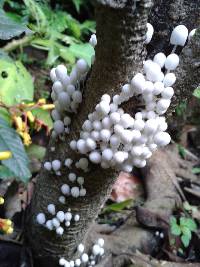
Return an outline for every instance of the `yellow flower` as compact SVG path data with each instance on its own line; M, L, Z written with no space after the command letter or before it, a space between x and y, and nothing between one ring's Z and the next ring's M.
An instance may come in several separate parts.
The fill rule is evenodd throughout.
M12 234L14 229L12 228L14 227L9 227L6 232L6 234Z
M44 104L46 105L42 105L41 108L41 109L46 110L54 109L55 107L55 105L53 104Z
M24 132L23 135L23 139L24 145L29 146L32 142L31 138L29 134L30 133Z
M12 153L9 151L2 151L4 152L0 152L0 160L6 160L12 157Z
M31 138L29 134L30 133L24 132L18 132L23 139L23 141L24 145L29 146L32 142Z
M21 117L19 116L15 117L17 116L14 116L13 119L16 125L17 131L22 131L23 129L23 122Z
M41 104L46 104L46 99L42 98L38 100L38 104L43 105Z
M4 198L0 196L0 205L3 205L4 203Z
M35 121L35 117L33 115L31 111L27 111L26 114L29 120L29 121L33 123Z
M0 217L0 229L3 233L8 234L14 233L13 232L12 221L8 219L1 219Z

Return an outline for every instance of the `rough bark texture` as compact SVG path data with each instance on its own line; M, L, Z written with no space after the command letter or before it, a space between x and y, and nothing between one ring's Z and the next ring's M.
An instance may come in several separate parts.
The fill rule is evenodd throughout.
M150 13L149 17L149 21L154 27L154 34L152 40L148 46L148 53L152 56L159 52L171 52L171 47L169 42L171 33L174 27L180 24L184 24L188 29L189 31L196 28L200 25L200 0L154 0L154 5Z
M145 57L145 53L143 49L143 41L145 37L146 26L148 14L148 10L151 4L151 0L143 0L139 1L129 0L99 0L96 8L97 34L98 44L96 50L96 59L90 76L87 82L84 94L83 102L78 112L78 116L75 116L71 127L71 132L64 140L60 140L54 143L53 139L48 146L46 159L51 160L58 158L64 161L65 157L69 157L76 161L80 156L69 149L68 145L70 140L78 138L81 126L83 122L87 117L88 113L92 112L103 94L107 93L111 95L115 94L119 90L121 85L131 78L134 73L140 70L142 61ZM92 221L97 215L102 205L110 192L112 185L115 180L116 174L111 170L103 170L96 166L91 166L91 171L88 173L82 173L76 170L73 165L72 171L85 178L85 187L87 190L87 194L85 198L74 199L69 198L66 205L62 205L57 201L60 194L60 188L63 183L66 183L68 174L65 168L61 170L62 176L56 177L52 174L42 169L39 175L34 197L32 202L30 216L29 220L30 224L28 235L30 243L40 267L48 266L51 261L51 267L57 266L58 258L63 255L67 258L71 258L78 243L82 240ZM79 222L70 226L65 232L62 238L57 237L55 233L46 230L37 224L35 220L37 213L46 211L48 203L55 203L58 210L62 210L66 211L70 207L73 213L79 213L81 217ZM163 4L165 7L165 1L156 1L157 7L161 11ZM187 69L182 79L186 78L190 69ZM53 153L50 148L55 146L56 150ZM171 3L175 3L175 1L167 1ZM155 20L156 25L159 22ZM129 110L133 107L129 106ZM159 11L155 10L156 14ZM155 42L160 42L160 39Z
M118 91L121 85L127 81L136 72L140 69L142 61L144 58L143 45L149 8L151 4L151 0L143 0L136 3L131 1L99 1L96 8L97 34L98 44L96 50L96 59L84 93L84 97L83 102L78 112L78 116L74 118L69 136L66 137L64 141L59 140L55 145L53 141L51 141L47 150L46 160L61 159L63 162L66 157L70 157L76 161L81 156L70 150L68 144L70 140L78 138L81 126L83 122L87 117L88 113L92 112L103 94L106 93L112 95ZM63 255L67 258L71 258L78 243L83 239L84 235L92 221L97 215L102 205L110 192L111 188L116 176L113 170L103 170L96 166L90 166L92 170L88 173L82 173L73 167L71 171L85 177L85 182L84 186L87 190L87 194L85 198L74 199L69 198L66 205L62 205L57 201L60 194L60 188L63 183L66 183L68 174L65 168L61 170L63 176L57 177L42 169L39 175L31 208L29 236L29 241L32 246L40 267L47 266L51 259L51 267L58 265L58 258ZM62 210L66 211L70 207L73 213L79 213L81 220L77 223L72 225L67 229L62 237L57 237L55 233L47 231L36 223L35 219L38 212L46 212L46 208L49 203L53 203L57 205L57 210ZM55 151L51 152L52 145L56 147Z
M173 98L173 102L169 110L174 111L177 104L183 101L189 102L192 96L193 91L200 85L200 31L199 28L193 39L189 43L182 51L180 58L180 67L176 69L176 73L177 80L175 86L175 95ZM178 133L183 126L184 125L184 121L182 117L176 117L176 114L169 119L170 127L172 132Z
M152 39L150 43L147 47L148 55L151 59L157 52L163 52L167 54L171 53L172 47L169 42L171 33L174 27L180 24L185 25L188 29L190 31L195 28L200 28L200 0L154 0L154 5L150 13L149 18L149 22L153 25L154 29L154 34ZM191 43L183 49L183 53L181 53L180 58L180 66L176 73L177 77L177 81L174 87L175 91L175 97L173 97L172 105L170 107L170 112L167 113L174 113L169 119L169 127L175 138L175 134L179 133L184 122L183 117L178 117L174 112L176 106L185 100L191 97L193 91L199 83L200 72L200 68L195 64L200 61L199 48L199 41L195 41L197 42ZM179 47L177 48L176 53L180 53L183 48ZM190 59L192 54L192 60Z

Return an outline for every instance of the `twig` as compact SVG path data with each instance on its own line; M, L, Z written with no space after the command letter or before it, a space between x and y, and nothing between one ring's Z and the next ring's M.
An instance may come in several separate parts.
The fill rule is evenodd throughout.
M189 193L199 198L200 198L200 191L195 190L188 187L184 187L184 190Z
M21 39L17 40L13 40L3 47L2 50L5 52L10 52L16 49L21 46L24 46L29 45L33 38L32 34L31 36L26 36Z

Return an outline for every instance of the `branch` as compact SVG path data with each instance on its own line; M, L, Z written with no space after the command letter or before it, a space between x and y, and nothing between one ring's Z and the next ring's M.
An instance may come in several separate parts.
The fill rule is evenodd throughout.
M17 40L13 40L3 47L2 50L5 52L10 52L21 46L29 45L33 38L33 36L26 36L21 39Z
M55 142L51 140L47 150L46 160L61 159L63 162L66 157L70 157L75 162L81 157L69 148L69 142L73 139L78 139L81 127L88 114L93 111L96 105L104 93L112 95L117 93L120 89L120 86L130 79L134 73L139 71L143 60L145 56L143 49L143 42L145 38L146 26L148 15L148 11L151 4L151 0L140 0L135 7L131 1L119 9L110 7L97 3L96 8L97 34L98 44L96 50L96 59L89 79L84 92L82 104L78 112L78 116L73 120L70 133L66 140ZM64 256L71 258L77 245L83 238L91 223L98 214L101 207L109 195L116 176L114 170L104 170L93 164L89 173L82 173L73 167L70 171L84 177L85 181L84 185L87 190L87 195L83 198L74 199L69 197L65 206L57 201L60 194L60 186L66 182L69 173L65 169L61 169L62 175L57 178L52 174L42 169L39 175L31 208L30 227L28 237L41 266L47 266L50 259L52 267L57 266L59 257ZM46 213L48 203L54 203L58 210L66 211L70 207L73 213L80 213L80 221L66 229L62 238L57 237L55 233L50 232L36 223L36 215L40 212ZM55 151L51 152L51 147L55 147Z

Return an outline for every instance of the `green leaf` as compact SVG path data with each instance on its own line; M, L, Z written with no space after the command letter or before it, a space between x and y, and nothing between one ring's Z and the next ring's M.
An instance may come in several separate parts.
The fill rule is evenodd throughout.
M182 248L179 248L178 251L180 254L184 254L184 252Z
M0 39L3 40L8 40L16 36L18 36L23 33L28 34L32 33L31 32L25 25L22 25L16 22L7 16L5 12L2 10L0 10Z
M188 247L190 240L187 235L182 234L184 235L181 236L181 240L184 246L184 247Z
M9 106L11 106L21 102L21 101L26 99L31 101L33 98L33 83L32 78L31 76L23 65L20 61L12 62L8 62L8 61L1 58L0 59L0 100L4 103Z
M122 202L118 203L116 203L112 204L105 207L103 211L103 213L107 212L116 211L114 212L119 212L129 206L133 203L133 200L131 199L129 199Z
M197 226L194 220L190 218L181 217L180 220L180 224L181 226L185 226L191 230L191 231L195 231L197 228Z
M35 117L43 121L48 127L50 130L53 126L53 123L51 117L51 116L48 110L43 110L40 108L36 108L38 109L33 109L32 112L34 116L37 116Z
M182 233L188 237L190 241L192 235L191 234L191 230L186 226L182 226L181 229Z
M199 87L195 89L193 93L193 95L199 99L200 99L200 87Z
M26 148L26 151L29 158L35 158L39 160L43 160L44 156L45 156L46 148L42 146L34 144L32 144Z
M82 33L86 33L86 34L90 32L94 33L95 31L96 24L95 21L87 20L83 22L80 27L82 32Z
M50 66L53 65L59 56L60 55L60 51L58 47L57 47L55 42L52 39L51 45L49 49L48 56L46 62L46 64Z
M181 233L181 229L179 225L178 226L177 221L175 217L171 217L170 220L170 225L171 233L174 235L179 236Z
M14 173L13 175L12 171L9 170L6 166L0 165L0 179L7 179L15 177L14 176Z
M60 57L64 59L65 61L71 63L69 64L74 64L75 62L75 56L69 51L68 47L60 46L59 47L60 49L59 54L60 52Z
M5 108L0 107L0 118L4 119L10 126L12 122L12 120L10 114Z
M181 234L181 230L179 226L180 225L174 224L171 226L171 233L174 235L179 236Z
M200 174L200 167L195 167L192 169L192 173L195 174Z
M80 6L82 5L84 1L82 0L72 0L73 3L75 7L77 12L79 13L80 11Z
M77 58L84 58L87 62L90 67L91 65L91 59L94 54L95 54L94 49L90 44L71 44L69 47L69 51Z
M24 149L24 147L20 138L16 131L12 128L11 128L7 122L1 118L0 119L0 151L4 151L8 150L12 152L12 158L5 160L2 161L2 165L6 166L16 177L17 178L25 182L31 177L31 174L28 167L29 162L28 158Z
M177 146L178 146L179 155L184 159L185 157L185 153L186 155L185 149L182 145L178 144Z

